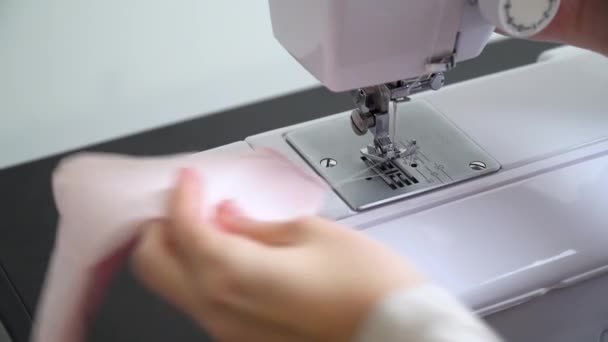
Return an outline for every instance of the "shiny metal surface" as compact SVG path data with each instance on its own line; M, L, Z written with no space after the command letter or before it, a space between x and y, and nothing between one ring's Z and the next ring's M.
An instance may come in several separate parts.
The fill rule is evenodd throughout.
M445 85L445 77L443 73L435 73L409 79L360 89L354 92L357 108L351 113L351 125L355 134L359 136L365 135L369 130L374 136L373 143L370 147L368 156L383 162L388 162L396 158L400 158L404 151L395 139L396 122L391 122L397 120L393 116L397 110L397 104L409 101L411 95L428 90L438 90ZM394 108L393 113L389 111L392 103Z
M362 160L361 148L369 144L373 138L371 134L357 136L351 132L348 118L340 117L294 130L286 135L287 140L320 176L325 178L339 196L354 210L366 210L377 206L492 173L500 169L500 164L446 118L424 101L416 101L402 104L398 107L396 137L395 142L407 151L391 165L376 164L368 159ZM320 162L328 157L338 162L333 168L323 167ZM484 164L486 168L471 168L471 163L475 165Z

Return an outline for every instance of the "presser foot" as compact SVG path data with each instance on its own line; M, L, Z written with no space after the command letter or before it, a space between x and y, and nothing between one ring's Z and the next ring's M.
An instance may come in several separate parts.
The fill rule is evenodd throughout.
M424 101L411 101L400 105L397 114L395 135L392 141L394 152L390 157L379 145L371 131L361 136L353 134L348 115L316 123L297 129L286 134L287 142L333 189L354 211L361 211L408 198L458 183L493 173L500 169L499 163L443 115Z
M378 162L390 162L403 156L407 148L400 148L393 140L391 129L395 124L394 119L389 112L391 103L393 104L393 112L397 113L397 104L410 101L409 96L426 90L439 90L445 83L445 75L440 72L424 76L359 89L353 93L357 109L352 111L350 118L351 128L356 135L363 136L370 132L374 135L374 144L365 148L362 152L366 157Z
M384 145L374 144L370 144L360 150L360 153L368 159L376 163L388 163L401 158L406 158L416 153L418 149L417 140L411 140L404 145L391 142L388 148Z

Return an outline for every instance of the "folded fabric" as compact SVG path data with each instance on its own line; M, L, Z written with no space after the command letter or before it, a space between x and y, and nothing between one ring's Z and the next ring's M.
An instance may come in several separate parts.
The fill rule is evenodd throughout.
M325 188L319 179L304 172L282 156L269 150L237 154L202 153L150 158L132 157L109 154L81 154L70 157L61 162L53 176L53 190L59 214L59 221L54 250L36 314L31 338L32 342L77 342L84 338L87 326L113 273L128 254L145 221L165 218L168 199L180 168L190 168L202 175L203 215L212 214L219 203L225 200L232 200L249 216L261 220L280 221L316 214L321 204Z

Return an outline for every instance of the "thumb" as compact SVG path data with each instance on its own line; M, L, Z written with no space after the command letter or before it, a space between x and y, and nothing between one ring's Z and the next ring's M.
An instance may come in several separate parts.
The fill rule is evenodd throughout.
M204 220L202 192L202 181L197 173L190 169L183 169L180 174L169 204L168 220L170 229L166 230L166 236L173 244L175 248L175 252L179 260L186 263L186 266L196 269L206 254L212 254L220 248L219 234L215 234L213 228Z
M304 219L288 222L270 222L258 221L247 217L243 213L234 203L229 201L221 203L217 210L217 220L220 225L229 232L246 237L264 244L273 245L289 245L299 241L312 232L314 226L308 223L308 219Z

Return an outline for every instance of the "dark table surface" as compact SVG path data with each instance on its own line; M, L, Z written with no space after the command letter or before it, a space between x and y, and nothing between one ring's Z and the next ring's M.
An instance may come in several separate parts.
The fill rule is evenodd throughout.
M54 241L57 213L52 199L50 176L58 161L69 153L65 153L5 169L0 170L0 210L3 218L0 222L0 319L16 342L26 342ZM318 88L228 111L219 113L97 145L80 148L74 151L99 151L138 155L160 155L197 150L204 150L240 140L251 135L348 110L353 107L350 95L343 93L337 94ZM209 339L187 319L140 286L125 266L112 282L107 297L91 327L88 341L132 342L137 341L204 341ZM510 40L490 45L478 60L464 63L448 74L449 82L454 83L534 62L540 52L556 45Z

